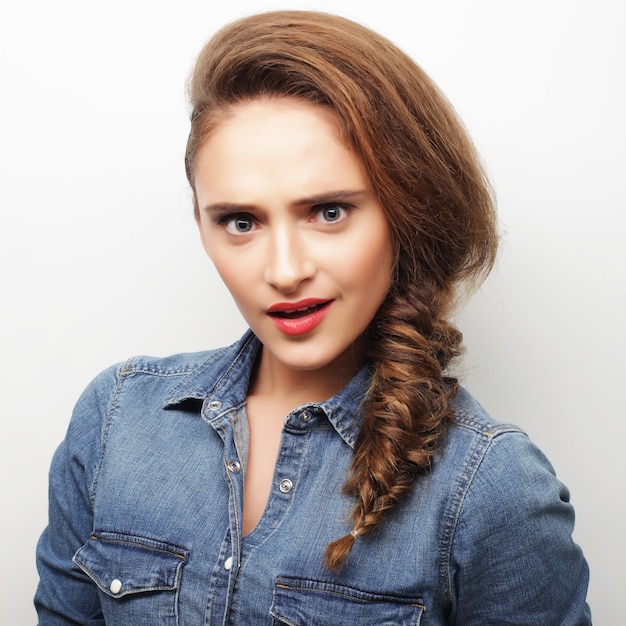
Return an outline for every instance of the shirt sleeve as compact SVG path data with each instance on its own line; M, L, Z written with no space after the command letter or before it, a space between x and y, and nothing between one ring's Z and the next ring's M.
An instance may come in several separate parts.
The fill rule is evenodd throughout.
M451 550L449 581L451 588L454 624L482 626L496 625L583 626L591 624L590 610L586 602L589 571L581 550L573 541L574 513L567 488L558 481L549 462L537 447L522 432L504 432L491 439L471 480L461 504Z
M65 438L54 454L49 475L49 522L37 545L37 566L40 579L34 600L40 626L54 626L77 624L89 626L104 625L98 593L95 585L72 560L75 553L90 537L93 524L93 514L91 498L101 451L101 443L106 423L107 410L113 396L116 382L115 368L111 368L95 379L83 393L76 406Z

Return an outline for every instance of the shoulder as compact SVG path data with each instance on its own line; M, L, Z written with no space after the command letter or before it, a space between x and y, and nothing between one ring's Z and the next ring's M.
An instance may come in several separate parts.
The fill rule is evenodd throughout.
M495 438L505 433L518 433L523 435L524 431L518 426L514 424L498 421L489 415L479 402L464 388L460 387L457 393L451 402L451 406L453 411L452 430L456 430L466 435L482 437L488 440Z
M442 455L442 466L452 468L447 472L453 486L446 517L447 527L447 557L467 565L472 561L477 568L492 559L496 562L505 555L516 555L513 561L523 562L517 550L526 550L527 555L537 555L549 546L557 552L579 555L571 540L574 523L574 512L567 487L559 480L549 460L520 427L494 421L467 391L462 390L455 402L455 415Z
M121 385L125 385L130 380L147 380L154 379L165 382L170 378L172 383L200 378L208 385L212 374L219 376L228 367L239 351L240 342L232 345L210 350L180 353L162 357L142 355L134 356L108 367L97 375L87 387L83 395L88 394L113 393Z
M161 377L178 376L189 374L199 368L204 368L229 350L229 346L218 349L175 354L163 357L158 357L142 355L134 356L110 368L116 371L119 376L123 377L138 374Z
M82 393L75 406L70 424L70 432L104 429L121 404L128 406L142 402L144 409L157 410L165 407L173 396L200 398L205 396L213 383L227 367L237 347L234 345L217 349L158 357L142 355L132 357L108 367L95 376Z
M559 492L562 487L555 477L555 471L546 456L531 440L523 429L514 424L498 421L491 417L470 393L461 388L452 403L453 415L442 457L448 462L460 462L468 497L472 494L480 499L480 494L485 492L492 503L500 492L503 502L510 502L513 493L523 497L536 493L538 485L549 486Z
M454 415L440 458L450 496L444 517L441 545L443 590L464 623L487 623L484 610L494 611L493 589L498 587L501 614L520 624L531 615L533 623L589 623L572 617L589 614L584 600L589 571L580 549L573 541L574 513L567 487L559 481L551 464L543 453L518 426L497 422L463 389L453 403Z
M207 370L227 349L223 348L215 350L176 354L164 357L157 357L142 355L132 357L108 367L96 375L85 389L78 400L77 407L87 403L92 406L97 405L108 404L116 393L132 379L180 379L194 373L200 369Z
M150 419L159 421L168 407L183 404L187 398L200 402L206 397L228 363L228 357L233 350L233 346L211 350L176 354L164 357L136 356L108 367L95 376L81 394L75 404L65 437L56 454L58 463L70 465L72 459L95 474L100 459L107 448L113 427L123 424L128 428L140 428Z
M494 419L467 390L461 387L452 402L453 417L450 423L444 448L443 455L457 459L463 459L466 471L495 472L502 481L510 477L519 476L520 466L536 467L540 466L553 475L554 471L546 456L532 442L525 431L518 425Z

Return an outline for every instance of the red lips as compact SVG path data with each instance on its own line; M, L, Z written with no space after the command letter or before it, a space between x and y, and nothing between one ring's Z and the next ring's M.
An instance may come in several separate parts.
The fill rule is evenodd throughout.
M284 334L293 336L305 334L311 331L320 324L334 301L315 298L308 298L295 302L283 302L274 304L267 309L267 312L278 329Z

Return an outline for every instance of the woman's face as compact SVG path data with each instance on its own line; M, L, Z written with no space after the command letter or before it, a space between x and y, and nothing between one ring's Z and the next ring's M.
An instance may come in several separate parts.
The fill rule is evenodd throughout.
M369 324L387 293L391 278L392 254L388 225L382 209L364 177L359 163L339 137L332 113L321 107L290 99L257 101L237 105L213 132L197 154L194 181L199 210L198 221L203 245L246 321L263 344L264 356L276 366L309 371L327 368L353 367L361 361L361 353L353 354L356 341Z

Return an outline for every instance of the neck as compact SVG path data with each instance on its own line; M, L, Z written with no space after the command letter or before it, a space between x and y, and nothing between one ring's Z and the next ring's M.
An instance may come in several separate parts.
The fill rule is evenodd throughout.
M296 407L310 402L319 403L337 394L351 379L358 371L362 364L351 351L323 367L313 370L300 370L287 367L273 358L269 352L263 348L259 357L251 379L248 391L248 396L263 396L285 406L289 406L291 410Z

